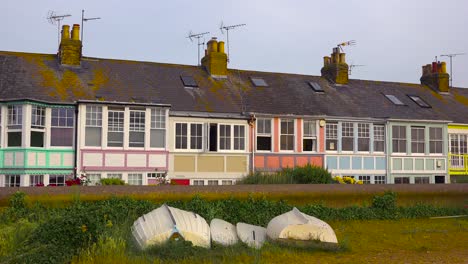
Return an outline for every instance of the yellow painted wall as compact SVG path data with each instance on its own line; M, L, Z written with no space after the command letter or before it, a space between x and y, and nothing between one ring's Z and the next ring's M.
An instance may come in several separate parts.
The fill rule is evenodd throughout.
M224 172L224 157L222 156L199 156L198 159L198 172Z
M174 171L177 172L195 172L195 156L183 156L175 155L174 158Z
M227 166L226 171L229 172L247 172L247 157L245 156L227 156L226 161L227 164L225 165Z

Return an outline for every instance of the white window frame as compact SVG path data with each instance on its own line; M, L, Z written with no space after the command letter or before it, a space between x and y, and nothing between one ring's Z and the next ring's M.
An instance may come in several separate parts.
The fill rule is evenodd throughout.
M192 185L197 186L203 186L205 185L205 181L203 180L192 180Z
M414 155L425 155L426 151L426 145L427 147L426 138L426 128L423 126L411 126L410 129L411 130L410 137L411 154ZM423 137L422 139L420 138L413 140L413 129L416 130L422 130L423 134L422 132ZM423 145L423 151L421 152L415 152L413 148L413 143L420 144L422 143Z
M55 184L55 186L66 186L66 180L67 176L65 175L49 175L49 185L51 184ZM52 177L56 177L56 183L51 183L51 179ZM60 181L60 182L57 180L62 179L63 181L64 182Z
M128 130L129 136L128 147L132 149L143 149L145 146L145 139L146 135L145 130L146 113L146 109L131 109L130 107L129 112L129 132ZM131 136L132 132L139 133L143 133L143 142L132 142L135 143L142 143L142 146L131 146ZM134 114L138 113L138 117L134 117L133 120L140 120L140 122L133 122L132 124L132 116L133 112Z
M374 184L386 184L387 178L385 175L374 175Z
M166 109L162 108L151 108L151 112L150 123L151 121L150 130L150 140L149 144L150 148L155 149L165 149L166 147L167 141L166 136L167 138L166 132L167 124ZM152 131L155 130L163 131L164 135L164 146L162 147L151 147L151 131Z
M317 131L318 131L317 126L317 121L315 120L303 120L302 131L303 138L302 139L302 152L310 153L314 153L317 152L318 148ZM313 142L313 148L311 151L305 150L304 149L304 140L306 140L307 139L312 140ZM306 135L305 131L306 125L306 123L310 123L314 126L312 126L314 129L314 133L312 134Z
M7 187L20 187L21 185L21 175L17 174L5 174L4 176L5 182L4 186ZM14 181L12 181L12 178L14 178Z
M44 175L29 175L30 180L29 181L29 185L30 187L34 187L38 185L39 184L44 184Z
M385 129L385 125L373 125L373 147L372 152L375 153L385 153L386 146L385 137L386 132ZM381 151L376 151L376 146L375 142L383 142L383 150Z
M64 146L52 145L52 138L50 141L50 147L53 148L74 148L75 146L75 136L76 138L74 126L75 128L75 109L73 108L52 108L50 114L51 112L51 126L50 137L52 137L52 130L56 128L66 129L70 129L72 134L72 142L71 146ZM68 123L69 116L67 114L69 110L72 110L71 113L72 122L71 127ZM57 119L58 123L56 124L53 123L54 111L58 111L57 114ZM66 109L65 116L61 116L60 113L60 109ZM61 120L64 120L64 125L61 124Z
M109 106L107 109L107 138L106 147L109 148L115 148L120 149L124 147L125 147L125 108L117 109L109 109ZM109 133L121 133L122 137L122 139L121 146L109 146Z
M127 183L130 185L136 185L138 186L143 185L143 173L129 173L127 176ZM136 177L135 176L140 178L135 179L132 177ZM141 184L134 184L135 182L140 183Z
M241 124L236 124L218 123L217 126L217 152L246 152L247 148L247 134L248 132L245 125ZM244 131L244 149L234 149L234 127L237 126L243 127ZM230 148L228 149L222 149L220 148L221 144L221 126L225 126L229 127L230 134L229 139Z
M297 131L296 130L296 119L292 119L287 118L283 119L280 119L279 122L279 151L282 152L295 152L297 143L296 140L297 136L296 135ZM282 149L281 146L282 146L281 142L281 138L283 135L286 136L292 136L293 138L292 142L293 148L292 150L286 149ZM281 128L283 121L288 123L292 122L293 129L293 133L291 134L283 134ZM288 127L289 129L289 124Z
M85 108L86 108L85 119L85 125L84 146L87 148L101 148L103 145L103 120L104 110L102 106L94 105L86 105ZM89 127L90 128L99 128L101 133L100 138L100 144L97 146L90 146L86 145L86 137L88 136L85 129Z
M340 151L344 153L352 153L356 149L355 142L355 131L354 122L341 122L341 146ZM352 140L352 149L350 150L344 150L343 147L343 138L351 138ZM349 132L351 132L351 136L349 136ZM345 135L346 133L346 137Z
M407 126L403 125L393 125L391 126L392 134L391 142L392 146L392 154L404 154L408 153L408 131ZM405 146L405 152L396 152L393 146L393 141L396 140L399 142L404 140ZM393 128L396 127L403 127L405 132L405 137L403 138L399 136L400 137L396 138L394 133L393 132Z
M339 127L337 122L327 122L325 126L325 151L334 153L338 152L339 139L338 136L338 127ZM327 150L328 147L327 140L331 140L336 141L334 150Z
M256 152L266 152L266 153L274 151L273 150L273 123L271 118L257 118L256 123L256 131L255 144L255 148ZM269 137L270 139L270 150L259 150L258 147L258 137ZM262 127L264 131L260 132L259 131L260 128L259 121L262 120L262 122L269 122L270 124L270 130L267 134L265 131L265 129L266 127L264 123Z
M16 105L7 105L7 124L5 125L6 131L5 135L6 135L5 143L7 148L9 147L14 148L22 147L23 145L24 132L23 129L24 108L23 105L18 105L14 104ZM20 145L18 146L9 146L8 141L9 133L11 132L18 132L21 134Z
M102 178L102 175L99 173L89 173L87 174L87 178L89 181L89 185L93 186L100 185L100 182Z
M363 184L371 184L372 182L372 176L368 175L359 175L358 178L359 181L362 181Z
M204 143L205 133L204 124L201 122L175 122L174 125L174 150L176 151L191 152L203 152L204 150ZM177 139L177 135L176 131L177 124L186 124L187 126L187 135L186 133L187 141L187 148L177 148L177 142L176 144ZM194 125L200 125L202 130L201 139L201 148L199 149L192 149L191 146L192 134L191 127L192 123ZM196 136L197 138L201 138L197 135Z
M355 148L357 152L362 153L368 153L372 152L371 145L371 129L372 127L370 123L357 123L357 145ZM368 150L359 150L360 144L360 139L367 139L368 141Z
M107 173L106 178L111 179L118 179L122 180L123 176L123 174L121 173Z
M428 138L428 151L429 155L439 156L444 154L444 147L443 140L444 136L443 129L442 127L429 127L428 130L429 131ZM441 131L441 135L440 139L432 139L431 136L431 130L433 129L440 129ZM433 144L434 143L440 143L441 145L441 152L431 152L431 144Z
M207 180L207 185L210 186L218 186L219 184L219 180ZM214 184L215 183L217 184Z

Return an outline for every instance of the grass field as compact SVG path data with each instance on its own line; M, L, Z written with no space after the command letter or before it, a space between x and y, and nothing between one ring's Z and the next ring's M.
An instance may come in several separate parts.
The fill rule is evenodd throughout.
M101 241L94 245L94 249L84 252L78 257L74 259L72 263L467 263L468 257L468 219L464 218L457 219L409 219L397 221L382 220L360 221L333 221L329 223L335 230L342 249L335 251L330 251L305 248L289 248L269 243L260 250L253 250L240 245L226 248L218 247L210 250L179 247L175 252L168 252L169 248L156 248L148 251L143 254L138 254L130 249L124 240L116 241Z

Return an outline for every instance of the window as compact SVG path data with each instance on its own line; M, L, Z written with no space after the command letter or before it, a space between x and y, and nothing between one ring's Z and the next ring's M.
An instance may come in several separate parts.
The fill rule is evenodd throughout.
M370 125L368 124L362 123L358 123L358 151L362 151L367 152L370 150Z
M164 148L165 146L166 117L166 113L165 109L160 109L155 108L151 109L151 120L150 143L150 147L153 148Z
M7 138L7 146L10 147L20 147L22 144L22 105L9 105L7 111L8 109L8 122L7 129L8 127Z
M467 153L467 135L459 134L451 134L449 135L450 141L450 151L452 155L450 157L450 163L452 168L464 168L464 157L463 155Z
M374 184L385 184L386 182L386 176L374 176Z
M86 117L85 140L85 146L101 146L101 140L102 118L102 107L98 106L86 106Z
M123 147L124 131L124 116L125 112L124 108L113 108L109 107L108 110L108 131L107 146L112 147Z
M353 151L354 143L354 124L350 122L343 122L342 125L342 151Z
M220 150L230 150L231 148L231 129L230 125L220 125L219 128L219 146Z
M414 180L415 180L415 184L427 184L431 183L429 181L429 177L415 177Z
M131 185L142 185L143 183L143 174L134 174L130 173L129 175L128 173L128 184Z
M317 140L316 133L316 121L304 120L303 133L303 151L306 152L312 151L316 151L317 146L316 145Z
M218 180L208 180L208 185L219 185L219 184Z
M284 150L293 151L294 149L294 120L290 119L284 119L286 120L281 120L281 124L280 143L280 150Z
M101 178L101 174L89 173L91 174L87 174L87 179L91 182L88 184L93 185L99 185L100 183Z
M432 153L442 154L443 153L443 149L442 128L429 127L429 152Z
M264 79L262 78L254 77L252 77L250 78L252 82L255 85L253 86L260 87L267 87L268 85Z
M392 126L392 142L393 150L392 148L393 153L406 153L406 126Z
M29 186L43 186L43 175L30 175L30 179Z
M222 180L222 185L233 185L233 181L231 180Z
M147 176L147 178L151 179L164 178L165 178L165 173L148 173Z
M393 103L393 104L402 106L406 105L401 101L396 97L396 96L388 94L385 94L385 97Z
M408 95L408 97L421 107L424 108L430 108L432 107L428 104L418 96L414 95Z
M204 180L193 180L193 185L198 186L203 186L204 184Z
M51 126L51 146L73 146L73 137L74 129L73 131L74 123L74 108L53 108L51 112L52 112Z
M130 110L130 114L129 143L129 147L144 147L145 129L145 111L143 110Z
M108 173L107 176L107 178L112 179L122 179L122 174L120 173Z
M20 187L20 179L21 179L20 175L5 175L5 187Z
M363 176L359 176L358 179L359 180L363 182L363 184L370 184L371 182L371 176L367 175Z
M411 149L412 153L425 153L425 128L423 127L411 127Z
M337 123L326 123L326 150L336 151L337 149L338 137L337 135L338 127Z
M394 182L396 184L407 184L411 183L409 181L409 177L395 177Z
M241 125L235 125L233 126L234 132L234 139L233 137L234 143L234 150L244 150L245 148L245 126Z
M176 123L175 148L178 149L182 149L203 150L203 144L202 140L203 138L202 129L203 125L194 123Z
M316 82L309 81L308 83L309 85L315 92L322 93L324 92L323 88Z
M384 152L385 146L385 127L382 125L374 125L374 152Z
M185 76L181 75L180 77L184 86L187 87L198 87L198 85L195 80L192 76Z
M31 126L32 128L36 128L43 129L45 126L45 108L43 107L33 105L32 107L31 118Z
M257 150L262 151L271 151L271 145L272 145L271 141L272 137L271 130L271 119L257 119L257 147L256 145Z
M65 175L50 175L49 178L49 186L65 186Z

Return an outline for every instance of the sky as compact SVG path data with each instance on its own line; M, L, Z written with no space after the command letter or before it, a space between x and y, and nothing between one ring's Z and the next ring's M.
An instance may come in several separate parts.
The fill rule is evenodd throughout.
M62 20L62 24L81 24L81 10L85 9L85 18L100 17L102 19L84 22L83 56L194 65L197 65L197 43L187 38L190 31L194 33L210 32L205 41L215 36L220 40L226 40L226 35L219 30L222 21L224 25L247 24L230 31L230 57L229 68L261 71L319 75L323 62L323 57L329 55L336 44L353 39L357 45L344 48L348 64L365 65L353 67L350 78L355 79L418 83L421 76L421 66L435 61L435 55L442 61L447 61L447 68L450 72L449 59L440 54L467 53L453 58L453 86L468 88L468 2L464 0L320 0L197 0L135 0L131 1L89 0L68 1L64 0L0 0L3 12L0 18L0 50L40 53L57 53L57 26L46 21L50 10L60 15L67 14L73 15Z

